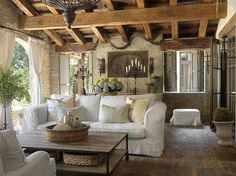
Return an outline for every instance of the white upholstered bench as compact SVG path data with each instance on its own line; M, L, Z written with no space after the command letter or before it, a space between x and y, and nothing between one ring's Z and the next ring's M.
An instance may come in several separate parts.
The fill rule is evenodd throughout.
M194 126L201 125L200 112L198 109L174 109L173 111L173 115L171 119L170 120L170 124L173 125L190 125Z

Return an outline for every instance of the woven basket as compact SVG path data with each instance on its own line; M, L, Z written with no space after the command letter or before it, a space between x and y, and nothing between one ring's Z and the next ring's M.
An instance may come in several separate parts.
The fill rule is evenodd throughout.
M97 166L101 164L104 158L104 155L102 154L80 154L68 153L64 153L63 155L63 159L65 164L75 165L88 166Z
M53 127L56 125L53 125L46 127L45 132L46 137L49 141L54 142L64 143L69 142L74 142L83 140L87 138L88 134L89 125L83 124L82 123L80 128L79 128L68 130L53 130Z

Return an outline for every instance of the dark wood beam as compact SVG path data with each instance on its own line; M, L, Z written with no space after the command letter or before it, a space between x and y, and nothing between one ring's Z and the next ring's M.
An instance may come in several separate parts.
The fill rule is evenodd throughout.
M38 12L25 0L12 0L16 5L17 7L21 9L21 11L25 13L26 15L26 16L30 17L37 16L38 14ZM56 44L60 46L64 45L65 42L61 38L55 31L46 29L43 29L43 30Z
M92 51L96 49L96 45L98 44L91 42L86 43L85 45L73 44L66 44L63 46L56 46L55 49L56 52L68 53L75 52L81 52Z
M200 20L199 30L198 37L200 38L204 38L206 34L208 24L208 20L207 19L204 19Z
M144 28L145 35L147 39L152 39L153 37L152 31L149 23L144 23L143 26L143 30ZM138 8L145 8L145 0L136 0L136 1Z
M172 22L171 25L171 27L172 39L178 39L179 32L178 31L178 22L176 21L177 22Z
M236 13L234 13L234 14L230 19L224 26L220 31L218 35L219 38L222 38L226 36L228 32L229 34L230 30L232 30L236 23Z
M61 38L58 33L57 33L53 30L49 30L43 29L44 32L54 41L57 45L62 46L65 44L64 40L62 39Z
M124 27L121 25L120 25L116 26L116 27L122 38L124 42L128 42L128 36L126 32ZM102 0L103 4L107 6L107 7L110 11L114 11L115 9L111 0Z
M92 29L94 33L98 38L101 43L107 43L107 40L101 29L101 28L96 27L92 27Z
M77 14L74 23L72 24L72 28L87 27L96 26L94 27L105 26L112 26L133 24L154 23L162 23L178 21L195 21L203 19L201 18L210 19L217 19L224 18L227 14L227 3L219 3L218 7L219 9L218 14L215 9L217 5L214 2L209 4L195 4L191 5L171 6L166 6L153 8L135 9L121 10L113 11L97 12L85 13ZM21 24L19 24L19 28L25 30L53 29L67 28L62 15L54 15L52 16L46 16L26 17L21 20ZM184 12L189 15L183 15L183 11Z
M172 39L178 39L178 21L173 21L175 22L171 22L171 27ZM176 6L177 4L177 0L170 0L170 5L172 6Z
M161 41L160 48L161 46L161 50L175 50L192 49L203 49L210 48L210 39L208 38L195 38L191 39L187 39L169 40L165 40Z
M78 44L83 45L87 42L86 41L82 34L81 33L78 29L72 29L66 28L67 32L73 37Z
M86 43L86 41L82 34L81 33L78 29L70 29L67 27L66 29L67 31L74 39L78 44L82 45ZM53 15L59 15L60 13L60 11L52 7L48 6L47 7Z

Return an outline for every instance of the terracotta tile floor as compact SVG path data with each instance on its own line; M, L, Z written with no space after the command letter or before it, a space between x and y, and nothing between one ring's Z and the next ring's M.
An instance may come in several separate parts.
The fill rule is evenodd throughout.
M178 127L170 126L166 122L165 131L165 148L163 156L160 158L155 158L140 156L131 156L128 162L124 161L118 166L113 175L116 176L236 176L236 148L232 147L219 147L217 143L217 138L214 133L209 130L209 126L197 127L198 128L186 127Z
M210 131L209 126L204 126L195 128L193 127L178 127L170 126L167 122L165 125L165 148L163 156L160 158L156 158L141 156L137 156L131 155L129 162L122 161L116 169L113 174L113 176L236 176L236 148L232 147L219 147L217 143L217 138L214 133ZM68 176L73 176L69 174Z

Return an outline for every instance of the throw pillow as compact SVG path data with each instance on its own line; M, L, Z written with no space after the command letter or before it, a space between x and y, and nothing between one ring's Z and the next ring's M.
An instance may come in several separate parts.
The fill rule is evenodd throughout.
M4 172L7 172L15 170L24 166L26 162L25 159L26 159L21 147L17 139L15 131L11 130L7 130L9 131L4 131L0 132L0 153L2 161L5 161L2 163L3 165Z
M75 97L73 96L69 96L69 97L62 99L47 99L48 113L48 119L49 123L51 121L59 121L57 120L61 121L58 118L58 108L60 107L69 108L73 108L75 103L74 104L75 100Z
M103 123L124 123L129 122L128 117L128 115L129 105L120 106L110 107L112 106L102 105L101 108L101 116L99 116L99 121Z
M57 121L58 119L58 114L57 110L59 105L59 100L55 99L47 99L48 115L48 121Z
M150 99L146 98L148 99L137 99L133 100L128 97L126 99L127 104L131 105L130 106L129 115L129 119L131 119L131 121L136 122L143 122L145 113L148 108L150 100Z
M71 108L75 107L75 96L70 96L66 98L65 98L61 101L61 105L66 108Z
M64 121L64 117L66 116L68 112L70 112L72 116L80 117L79 118L80 121L85 121L84 115L84 111L82 106L80 106L78 107L72 108L58 107L58 120L59 122L63 122Z

